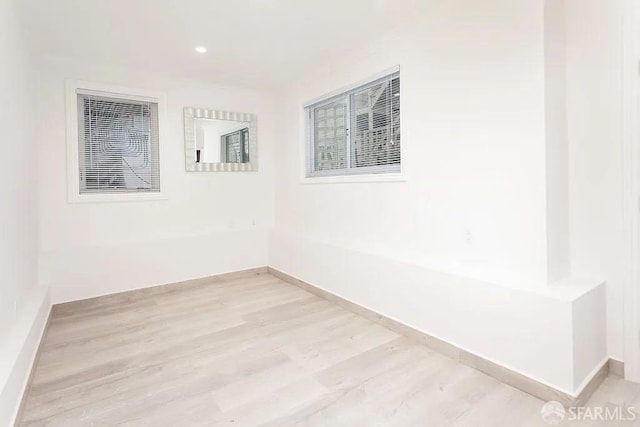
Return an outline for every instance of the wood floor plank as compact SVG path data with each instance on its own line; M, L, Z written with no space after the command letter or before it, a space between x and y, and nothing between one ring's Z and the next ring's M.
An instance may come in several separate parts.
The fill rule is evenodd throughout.
M164 289L152 289L65 304L54 309L18 426L296 426L545 426L540 416L541 401L422 345L264 272L260 271L217 279L202 279ZM589 402L602 405L640 405L640 387L610 375Z

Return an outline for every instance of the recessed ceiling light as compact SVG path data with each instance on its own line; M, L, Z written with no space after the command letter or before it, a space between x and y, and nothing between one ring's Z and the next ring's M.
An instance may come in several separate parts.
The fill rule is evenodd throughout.
M201 53L205 53L207 52L207 48L203 46L198 46L195 48L196 52Z

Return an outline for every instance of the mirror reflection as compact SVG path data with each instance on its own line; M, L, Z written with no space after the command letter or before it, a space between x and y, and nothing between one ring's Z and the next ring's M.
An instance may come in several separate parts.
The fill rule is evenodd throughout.
M194 118L195 132L195 159L196 163L248 163L251 161L250 156L250 141L249 134L250 122L201 118Z

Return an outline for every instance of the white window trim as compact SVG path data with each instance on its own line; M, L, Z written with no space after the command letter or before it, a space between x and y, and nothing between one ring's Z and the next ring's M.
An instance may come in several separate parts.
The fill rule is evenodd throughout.
M128 202L136 201L167 200L164 188L166 187L165 174L167 163L164 158L166 150L162 147L166 140L164 131L166 112L166 97L164 93L118 86L102 83L97 83L71 79L67 79L65 83L66 89L67 181L68 203ZM99 96L116 97L123 99L146 101L157 103L158 107L158 127L160 170L160 191L145 193L101 193L81 194L79 179L79 153L77 101L77 94L79 90L83 92Z
M400 124L401 134L403 137L400 149L401 160L400 165L400 171L396 173L382 173L360 174L355 173L338 175L322 176L323 175L308 176L308 151L311 147L309 145L310 138L309 133L308 118L306 114L306 108L312 105L317 104L392 74L400 72L400 65L396 65L354 83L342 87L324 95L313 99L303 104L300 110L299 121L300 138L301 168L300 182L303 184L322 184L355 183L394 182L408 182L407 165L407 161L408 157L407 152L405 121L401 116ZM401 94L400 101L400 110L402 115L404 98Z
M359 183L404 182L408 181L406 175L401 172L399 173L388 173L343 175L327 176L305 177L302 180L302 184L338 184Z

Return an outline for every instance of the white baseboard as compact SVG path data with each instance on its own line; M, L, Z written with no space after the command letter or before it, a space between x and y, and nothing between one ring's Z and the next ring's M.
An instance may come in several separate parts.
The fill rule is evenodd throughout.
M41 341L45 331L51 309L49 289L37 289L28 299L22 308L16 323L12 328L9 336L0 353L0 426L14 426L20 410L22 399L26 391Z

